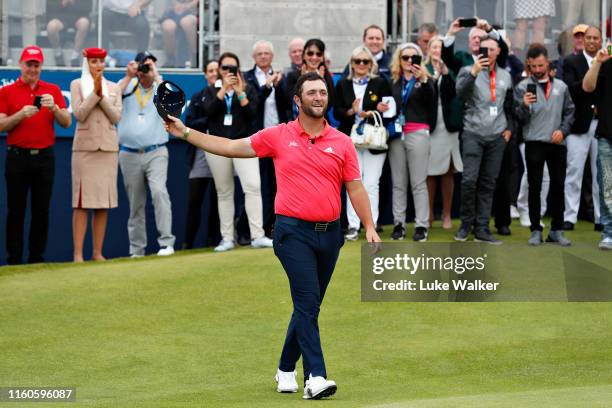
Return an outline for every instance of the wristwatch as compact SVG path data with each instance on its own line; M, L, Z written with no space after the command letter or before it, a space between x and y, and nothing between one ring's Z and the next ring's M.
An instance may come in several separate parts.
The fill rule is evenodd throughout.
M187 140L190 134L190 128L188 127L187 126L183 132L183 139L186 140Z

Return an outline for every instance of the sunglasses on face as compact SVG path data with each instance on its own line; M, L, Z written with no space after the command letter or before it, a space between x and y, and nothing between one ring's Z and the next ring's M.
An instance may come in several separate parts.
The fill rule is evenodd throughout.
M308 51L307 50L306 55L310 57L314 56L321 57L323 56L323 54L322 52Z
M353 59L352 62L357 65L369 65L371 62L371 60L369 59Z
M415 56L402 55L401 58L401 60L406 62L408 61L412 61L412 58Z
M220 69L223 70L227 71L228 70L236 70L237 68L237 66L235 65L221 65Z

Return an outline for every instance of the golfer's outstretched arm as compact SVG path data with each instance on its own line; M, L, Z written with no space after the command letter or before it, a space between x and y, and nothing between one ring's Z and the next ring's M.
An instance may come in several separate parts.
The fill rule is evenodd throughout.
M180 119L168 116L171 121L165 123L167 132L178 138L182 138L201 149L214 154L227 157L240 158L247 158L256 157L255 152L251 146L249 138L245 138L234 140L223 137L214 136L191 129L184 125Z
M373 221L370 204L367 192L365 188L360 180L345 182L345 184L350 200L356 213L366 229L366 238L368 242L379 242L381 241L375 230L375 226Z

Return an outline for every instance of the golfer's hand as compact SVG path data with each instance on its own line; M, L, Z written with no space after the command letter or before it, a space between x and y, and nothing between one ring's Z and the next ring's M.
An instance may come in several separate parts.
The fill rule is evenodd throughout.
M382 241L381 239L374 228L370 228L366 230L366 239L368 243L370 250L370 254L373 255L377 253L381 250Z
M166 131L173 136L179 138L183 138L183 135L187 127L185 126L181 120L170 115L168 115L168 121L164 121Z
M371 228L366 230L366 238L367 242L371 243L378 242L382 242L381 238L380 238L375 229L376 228Z

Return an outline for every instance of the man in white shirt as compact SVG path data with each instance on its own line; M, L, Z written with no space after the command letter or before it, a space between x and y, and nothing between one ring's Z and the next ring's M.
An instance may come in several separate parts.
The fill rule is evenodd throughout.
M563 67L563 80L568 86L573 100L576 106L575 120L566 139L567 149L567 170L565 182L565 200L564 229L573 230L578 217L585 164L589 155L592 178L591 190L592 194L595 229L601 231L599 205L599 187L597 181L597 141L594 136L598 123L598 116L594 109L595 102L593 94L586 93L581 86L584 78L592 64L593 59L602 47L602 37L600 29L593 26L585 31L585 47L582 52L570 55L565 59Z
M253 47L253 58L256 65L244 74L245 81L258 92L258 102L256 118L253 131L257 131L287 122L286 113L288 109L286 105L287 99L284 78L280 71L273 70L272 65L274 54L273 46L269 41L261 40L255 43ZM274 213L274 200L276 192L276 182L273 161L269 158L260 159L261 190L263 206L263 227L267 236L271 237L275 218Z
M303 62L303 52L305 41L303 38L298 37L291 40L288 45L288 55L291 63L289 67L285 69L285 75L292 71L300 70Z

